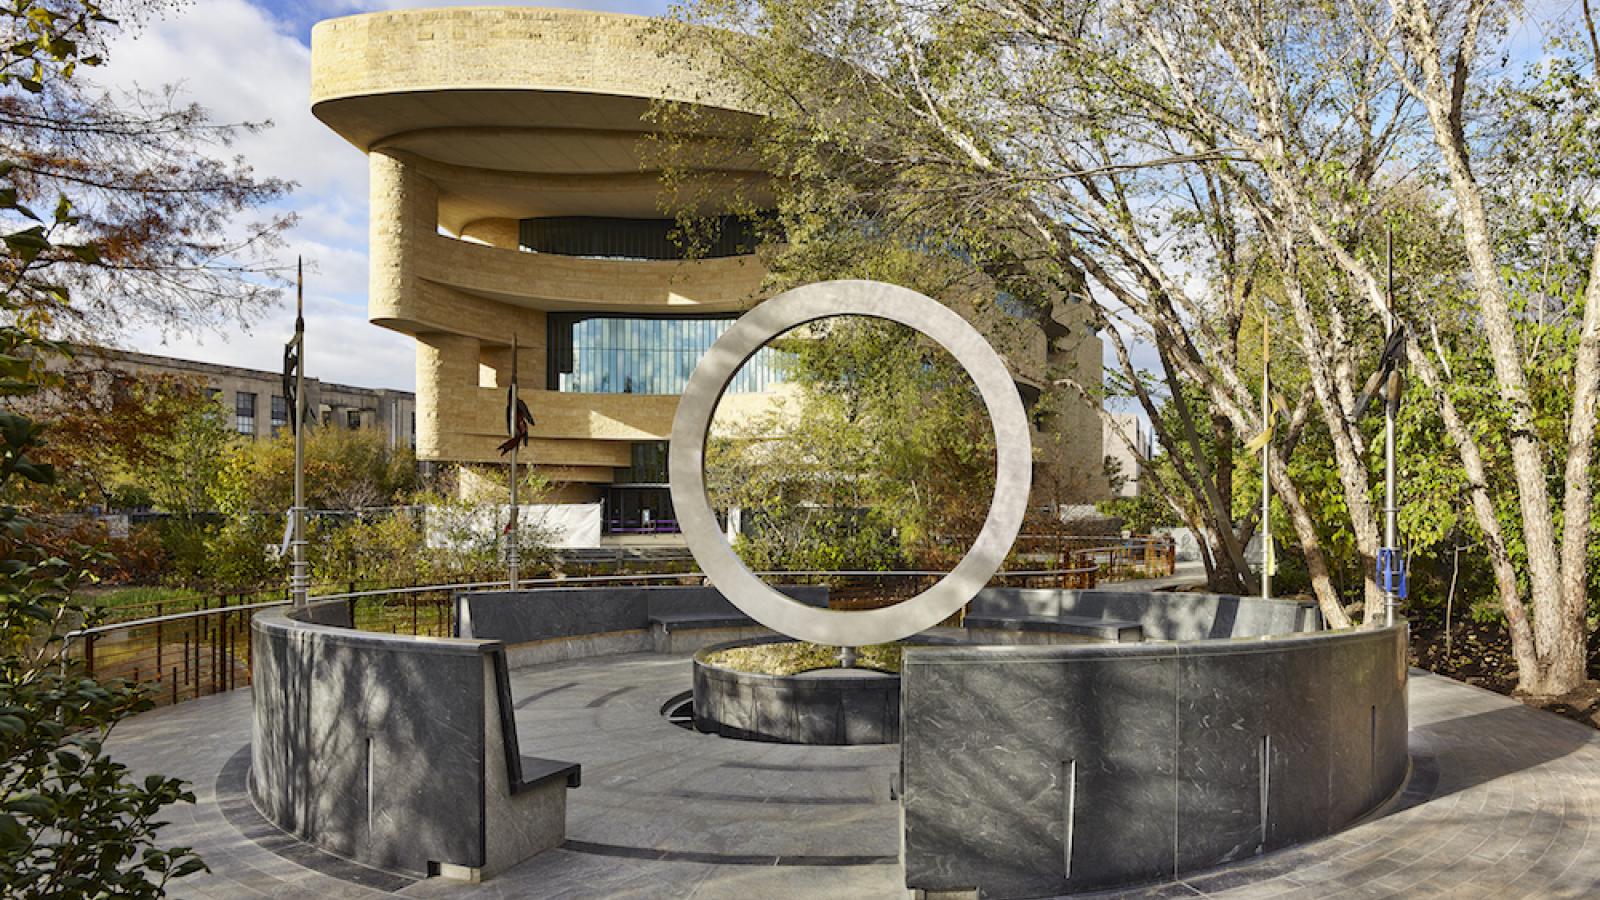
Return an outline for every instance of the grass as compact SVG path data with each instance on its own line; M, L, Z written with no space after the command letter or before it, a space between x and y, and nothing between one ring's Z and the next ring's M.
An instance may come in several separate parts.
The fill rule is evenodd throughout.
M149 607L153 610L155 603L162 603L164 612L176 612L196 608L205 594L188 588L159 586L132 586L101 589L91 589L83 592L83 599L98 607L112 611L130 607Z
M703 659L707 664L736 671L772 675L791 675L813 670L839 667L839 648L804 642L779 642L738 647L709 653ZM863 646L858 649L857 667L899 673L901 666L903 645L898 643Z

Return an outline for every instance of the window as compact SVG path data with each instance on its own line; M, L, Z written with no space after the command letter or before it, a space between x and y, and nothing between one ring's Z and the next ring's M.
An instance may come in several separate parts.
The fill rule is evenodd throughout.
M604 532L610 534L657 534L678 532L670 494L667 469L668 443L664 441L633 442L629 467L615 469L614 483L606 488L605 501Z
M243 435L255 435L256 398L257 394L248 392L236 392L235 399L236 431Z
M718 258L753 253L759 241L756 227L750 218L734 215L720 216L714 227L709 227L697 246L683 240L676 220L668 218L645 219L573 216L521 219L519 231L519 244L522 249L534 252L594 258L646 260L684 259L690 245L701 258Z
M604 531L608 534L668 534L679 532L668 487L611 486L606 489Z
M689 376L703 354L734 320L728 317L666 318L548 313L548 386L557 391L587 393L681 394ZM729 393L759 393L771 390L782 378L782 355L771 348L763 348L743 367L728 388Z
M287 398L283 396L273 395L271 399L271 434L276 437L280 429L289 423L289 414Z
M634 442L631 447L631 465L627 468L620 468L616 470L613 483L621 485L644 485L665 486L669 484L668 467L668 441L652 441L650 442Z
M361 412L358 410L348 410L346 413L346 419L347 427L351 430L358 430L361 426Z

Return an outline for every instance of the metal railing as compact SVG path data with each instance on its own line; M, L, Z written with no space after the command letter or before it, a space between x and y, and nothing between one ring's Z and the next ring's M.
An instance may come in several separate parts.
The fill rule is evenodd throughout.
M1137 536L1113 539L1103 535L1022 534L1014 544L1014 554L1021 559L1052 563L1058 568L1075 568L1094 567L1095 575L1085 584L1074 586L1081 588L1093 588L1097 581L1124 578L1156 578L1173 575L1176 570L1176 543L1169 536Z
M91 675L101 678L122 678L147 685L157 703L174 703L250 684L250 617L259 610L289 605L282 592L272 599L248 602L205 604L200 608L154 615L75 630L67 634L68 652L80 657ZM504 588L505 579L479 578L452 583L364 588L347 584L348 590L314 595L311 602L346 601L356 629L414 635L451 636L455 629L453 596L459 591ZM1106 577L1145 577L1172 573L1172 544L1138 539L1107 543L1098 546L1071 547L1065 557L1072 565L1003 571L990 580L992 586L1090 589ZM856 610L884 607L923 591L948 573L934 570L866 571L800 571L757 572L764 579L828 584L832 608ZM639 573L522 580L522 587L569 587L587 585L704 584L704 575L697 572Z

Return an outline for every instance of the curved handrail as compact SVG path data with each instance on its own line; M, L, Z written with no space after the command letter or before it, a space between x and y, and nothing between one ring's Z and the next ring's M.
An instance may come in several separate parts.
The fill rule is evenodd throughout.
M154 625L212 616L225 611L229 613L267 609L290 605L288 599L232 606L192 610L77 629L63 635L67 640ZM308 603L384 596L399 596L446 591L506 587L510 582L500 580L425 585L320 594L308 598ZM704 574L695 570L686 572L590 576L520 580L519 588L564 587L621 582L678 580L704 578ZM941 576L948 573L937 570L772 570L755 573L763 577L826 577ZM995 578L1048 577L1088 574L1099 571L1097 565L1063 569L1011 570L996 573Z

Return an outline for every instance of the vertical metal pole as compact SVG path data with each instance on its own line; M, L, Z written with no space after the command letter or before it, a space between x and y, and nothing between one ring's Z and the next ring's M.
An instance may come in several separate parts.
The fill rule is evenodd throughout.
M1270 473L1270 437L1262 447L1261 467L1262 487L1261 530L1262 561L1261 568L1261 595L1263 599L1270 599L1273 558L1272 537L1270 521L1271 478ZM1262 428L1269 433L1271 428L1270 385L1270 331L1265 302L1263 298L1262 319L1263 372L1262 377Z
M1398 559L1396 465L1396 398L1392 391L1386 390L1385 403L1385 545L1389 550L1390 568L1395 569ZM1392 225L1386 232L1386 332L1391 335L1395 328L1393 289ZM1385 577L1385 626L1392 626L1395 621L1399 599L1393 577Z
M515 591L519 586L520 543L519 534L518 459L519 442L515 440L519 424L518 407L518 340L514 332L511 347L511 369L508 411L508 429L513 440L510 451L510 509L507 530L508 545L507 550L507 562L509 589Z
M306 364L303 310L303 266L297 258L297 312L295 324L296 357L294 418L292 431L294 438L294 493L292 513L292 563L290 587L294 606L299 607L305 606L308 600L309 576L305 554L304 466L305 396L304 373Z

